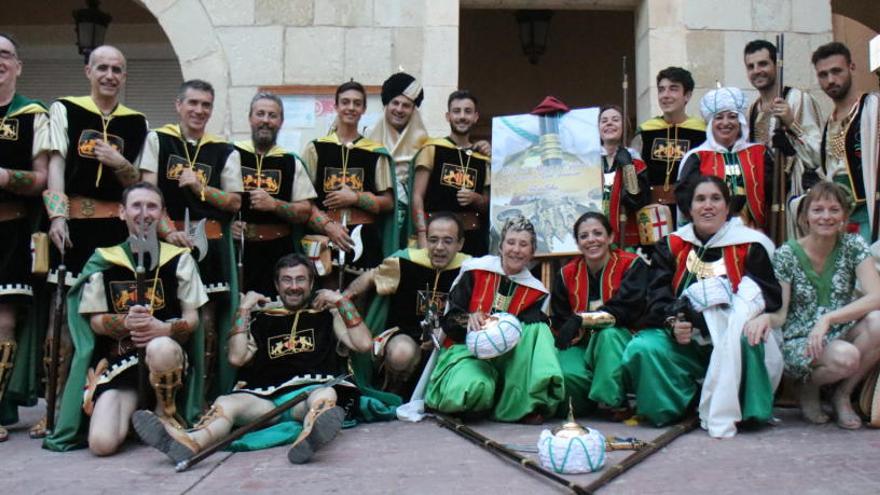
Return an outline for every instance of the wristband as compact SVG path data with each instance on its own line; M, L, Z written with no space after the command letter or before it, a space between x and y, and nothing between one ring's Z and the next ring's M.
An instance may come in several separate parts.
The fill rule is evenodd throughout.
M336 304L338 310L347 328L352 328L364 322L356 307L348 298L342 297Z
M62 192L51 190L45 190L42 194L43 202L50 220L61 217L66 219L69 218L69 201L67 195Z

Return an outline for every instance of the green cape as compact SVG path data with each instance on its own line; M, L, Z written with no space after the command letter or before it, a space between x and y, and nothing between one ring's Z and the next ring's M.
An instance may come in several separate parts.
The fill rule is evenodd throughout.
M114 264L103 255L120 246L132 262L130 250L126 242L112 248L98 249L87 262L81 274L67 295L67 314L71 337L74 348L70 371L61 402L61 408L55 428L51 435L44 440L43 447L55 451L67 451L87 446L88 419L83 413L83 392L95 342L95 337L87 318L78 312L84 284L92 274L106 270ZM191 369L186 378L185 398L185 406L182 410L184 418L191 423L199 416L202 410L203 385L204 333L200 323L185 346L188 356ZM161 243L162 255L169 249L181 250L173 245Z

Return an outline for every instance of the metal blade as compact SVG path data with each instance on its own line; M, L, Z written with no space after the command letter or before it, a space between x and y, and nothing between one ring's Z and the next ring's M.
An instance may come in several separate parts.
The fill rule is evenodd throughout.
M208 253L208 240L206 234L206 219L203 218L196 223L187 234L194 246L199 252L198 261L202 261Z
M350 236L354 244L352 262L359 260L363 253L364 248L363 245L362 235L361 233L362 225L357 225L351 232Z

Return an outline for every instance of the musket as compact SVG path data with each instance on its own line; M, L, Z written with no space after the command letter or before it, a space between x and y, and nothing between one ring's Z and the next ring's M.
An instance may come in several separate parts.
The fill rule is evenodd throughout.
M62 238L60 253L60 263L57 269L57 280L54 305L53 323L51 331L50 370L47 379L46 402L46 430L50 432L54 430L58 380L60 371L59 363L62 327L65 311L66 267L64 260L67 238Z
M434 414L430 416L440 426L448 429L469 441L502 458L513 462L525 469L530 470L554 482L562 485L579 495L592 493L583 487L543 467L539 463L508 448L503 444L497 442L479 433L458 421L439 414Z
M607 467L601 476L584 488L584 493L594 493L608 483L645 459L668 445L677 438L697 428L700 419L695 415L687 418L670 428L654 440L649 442L645 442L634 452L617 464Z
M775 155L775 164L773 175L771 209L769 216L769 236L778 247L785 241L786 233L785 216L786 189L785 180L786 157L781 149L777 149ZM777 56L777 74L778 96L784 99L784 34L776 35ZM784 127L780 119L777 124L780 128Z
M210 444L194 455L177 463L175 467L175 472L183 472L219 451L225 448L233 442L246 434L267 426L274 418L291 409L308 398L317 388L299 394L263 414L251 422L238 428L226 436ZM322 385L321 388L331 387L341 383L352 375L346 374L338 376Z
M628 83L627 60L625 54L622 58L622 108L623 112L622 119L622 133L621 146L627 146L628 142L627 140L628 134Z
M148 228L145 224L144 212L142 208L138 225L139 232L129 236L130 245L133 251L137 251L137 264L135 269L136 283L136 301L138 305L144 306L148 304L146 289L146 277L145 254L150 253L150 270L154 269L159 261L159 248L156 236L156 223L151 223ZM145 347L140 347L137 352L138 356L138 409L145 408L147 403L148 372L145 355Z

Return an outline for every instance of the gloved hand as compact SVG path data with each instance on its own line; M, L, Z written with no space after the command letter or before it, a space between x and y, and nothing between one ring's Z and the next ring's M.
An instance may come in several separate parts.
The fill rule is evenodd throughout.
M784 156L789 157L795 156L796 152L789 140L783 128L778 127L773 131L772 142L773 148L781 152Z

